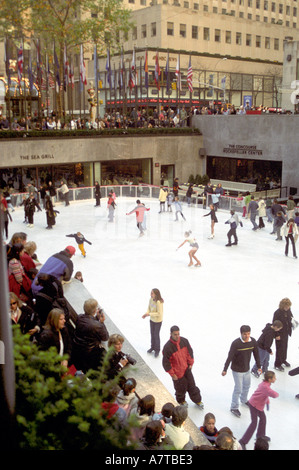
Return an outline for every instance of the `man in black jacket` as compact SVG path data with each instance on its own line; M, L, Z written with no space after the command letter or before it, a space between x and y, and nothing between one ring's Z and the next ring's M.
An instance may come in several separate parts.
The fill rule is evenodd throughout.
M234 379L235 385L232 397L231 411L235 416L240 417L241 415L239 408L239 399L242 403L246 405L251 381L250 366L251 355L253 354L258 368L258 372L261 373L261 368L258 348L257 341L250 336L251 330L250 326L246 325L242 325L240 329L241 336L232 342L226 362L221 376L225 376L230 363Z
M105 311L100 307L95 299L87 299L84 304L84 314L79 315L77 320L75 333L73 341L72 361L77 369L85 372L90 369L98 369L101 364L106 351L102 343L103 342L109 340L109 333L104 323L105 321Z

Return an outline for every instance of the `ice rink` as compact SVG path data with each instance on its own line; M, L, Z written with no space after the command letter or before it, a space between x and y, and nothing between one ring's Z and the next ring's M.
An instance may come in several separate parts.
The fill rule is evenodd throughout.
M224 222L230 217L227 211L217 211L218 222L215 227L215 238L210 240L210 217L202 217L210 211L183 205L186 221L174 222L174 214L166 212L159 215L159 200L140 199L151 209L146 214L147 229L144 237L139 238L135 215L125 215L136 206L135 199L124 198L117 200L114 223L108 223L107 200L101 199L101 207L94 207L95 200L72 203L67 208L60 204L55 207L60 211L54 230L46 230L46 215L44 211L36 213L34 228L29 228L23 223L24 215L22 207L12 213L13 221L9 226L9 237L16 231L26 231L28 239L36 241L39 260L43 263L48 257L70 245L76 246L75 240L64 236L80 230L93 245L84 244L88 255L83 259L78 248L73 258L74 272L82 270L85 286L95 298L172 394L174 393L172 381L162 366L162 354L157 358L147 353L150 343L149 320L141 317L146 311L152 288L158 288L164 300L164 319L161 331L161 341L162 347L168 339L171 325L178 325L182 336L188 338L194 351L195 361L192 372L201 391L205 407L202 412L187 397L189 414L197 426L202 425L204 416L208 411L214 413L218 430L224 426L230 427L239 440L250 423L250 412L246 406L240 405L241 419L230 413L231 398L234 384L230 368L225 378L221 374L231 343L239 336L241 324L250 324L253 338L258 339L266 323L272 322L273 314L282 298L287 297L292 301L292 313L299 322L299 259L294 259L290 250L288 258L284 254L285 241L275 241L276 235L271 235L272 225L265 220L265 228L253 232L250 220L242 219L244 226L238 229L239 246L226 247L228 226ZM299 392L299 376L290 377L286 368L284 372L276 371L277 382L271 387L279 393L278 399L271 399L270 410L266 411L267 419L266 434L271 437L270 450L299 450L298 426L299 418L299 400L294 398ZM188 256L189 246L185 245L176 252L178 245L184 241L185 230L191 230L200 245L197 255L203 266L199 268L188 267ZM299 327L289 340L288 359L292 368L299 366ZM249 397L253 393L262 379L252 377ZM255 435L247 446L249 450L253 448ZM270 371L274 366L274 354L270 361Z

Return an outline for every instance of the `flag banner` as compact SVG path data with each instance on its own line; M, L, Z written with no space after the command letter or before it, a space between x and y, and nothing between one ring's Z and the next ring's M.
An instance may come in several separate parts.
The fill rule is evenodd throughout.
M193 74L191 62L191 57L190 55L189 61L189 65L187 75L187 81L189 90L192 94L193 90L193 82L192 84Z
M64 91L67 91L67 87L69 84L69 62L67 56L67 49L65 44L64 47Z
M80 50L80 70L81 84L83 85L87 85L86 71L85 67L84 56L83 50L83 46L81 43Z
M225 90L226 84L226 76L224 76L221 80L221 87L224 91Z
M156 52L155 67L155 82L158 89L159 91L160 89L160 74L159 59L158 52Z
M37 82L39 87L42 87L43 82L42 65L40 50L40 42L38 39L36 43L37 61Z
M111 50L107 49L107 53L106 68L106 73L107 71L106 78L106 85L108 82L110 89L111 87L111 74L110 57L110 51Z
M33 76L32 64L31 51L29 51L29 58L28 73L29 85L30 93L32 93L33 89L33 85L34 81Z
M19 47L17 55L17 59L18 75L18 82L20 86L22 78L23 70L24 59L23 50L23 42L21 41L20 47Z
M166 93L168 94L170 90L170 79L169 62L169 54L168 52L167 58L165 70L166 80Z
M135 87L137 84L137 72L136 67L135 52L135 48L133 51L132 63L131 64L130 76L129 85L131 89Z
M177 88L180 92L182 90L181 85L181 80L180 63L180 56L178 55L176 68L176 72L175 73L177 77Z
M120 88L123 89L124 89L123 91L125 91L125 86L124 74L125 74L124 62L123 47L121 53L120 70Z
M149 84L148 81L148 53L147 50L145 55L144 70L145 82L145 86L147 89Z
M59 70L60 68L58 59L55 48L55 42L54 44L53 54L54 56L54 66L56 69L55 77L56 83L56 90L58 93L60 86L61 82L60 81L60 74Z
M72 61L70 64L69 73L69 83L73 90L74 86L74 69Z
M7 80L8 87L10 87L11 83L10 65L9 48L8 40L6 38L5 41L5 51L4 49L5 57L5 64Z

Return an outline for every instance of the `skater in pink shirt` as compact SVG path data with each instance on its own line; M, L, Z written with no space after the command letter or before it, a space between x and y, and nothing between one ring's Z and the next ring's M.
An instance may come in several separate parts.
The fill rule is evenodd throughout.
M140 236L143 236L144 234L144 230L143 225L144 215L145 211L149 211L150 209L151 208L146 208L144 204L138 199L137 202L136 200L137 205L133 210L126 214L127 215L129 215L135 212L136 214L136 216L137 226L140 232Z
M278 393L271 389L271 384L275 382L276 378L275 373L271 371L267 371L264 375L264 380L258 387L249 400L248 403L250 409L251 417L251 423L243 436L239 441L240 445L241 445L243 450L246 450L246 445L250 440L257 426L258 419L259 417L259 422L256 437L263 437L269 441L271 440L265 435L266 429L266 416L264 410L265 405L269 410L269 397L276 398L280 395Z

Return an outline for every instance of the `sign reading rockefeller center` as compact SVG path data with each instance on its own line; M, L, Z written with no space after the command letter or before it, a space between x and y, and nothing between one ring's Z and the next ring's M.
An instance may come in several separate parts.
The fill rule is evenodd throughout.
M228 147L223 148L223 153L230 154L245 155L253 156L255 155L262 156L264 151L257 149L257 147L253 145L243 145L229 144Z

